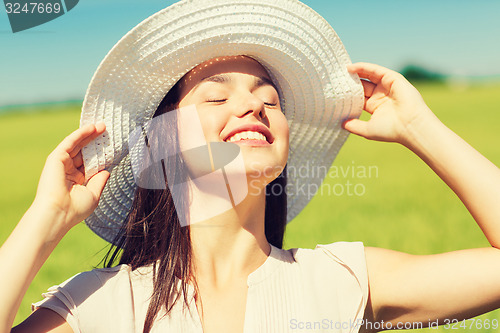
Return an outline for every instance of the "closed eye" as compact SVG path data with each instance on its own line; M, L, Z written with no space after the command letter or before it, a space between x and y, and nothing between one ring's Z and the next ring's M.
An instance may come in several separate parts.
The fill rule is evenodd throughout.
M212 103L222 103L228 100L226 99L210 99L205 102ZM273 107L277 105L277 103L263 103L267 106L269 106Z
M206 102L211 103L222 103L228 100L226 99L210 99L206 100Z

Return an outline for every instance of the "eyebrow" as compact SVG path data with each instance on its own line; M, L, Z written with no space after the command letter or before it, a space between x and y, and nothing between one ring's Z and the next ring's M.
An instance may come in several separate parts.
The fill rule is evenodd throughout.
M255 83L253 84L257 87L260 87L265 85L269 85L273 87L276 91L278 91L277 87L275 85L269 78L260 76L255 78Z
M212 82L224 84L230 84L232 81L230 75L224 74L217 74L202 79L195 87L194 86L192 91L195 91L202 83L207 82ZM273 87L276 91L278 91L277 87L275 85L269 78L262 76L257 76L259 77L255 77L254 83L254 87L258 88L265 85L269 85Z
M231 81L232 81L230 76L226 74L216 74L202 79L198 84L199 85L204 82L212 82L226 84L231 83Z

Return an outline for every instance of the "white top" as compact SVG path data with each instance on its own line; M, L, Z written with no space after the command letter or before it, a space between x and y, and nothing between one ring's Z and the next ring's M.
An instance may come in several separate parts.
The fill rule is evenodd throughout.
M264 263L248 276L248 290L244 329L245 333L267 332L271 333L288 332L358 332L363 317L368 295L368 283L363 243L358 242L339 242L326 245L317 245L315 249L306 249L296 248L284 250L271 246L271 253ZM69 324L75 332L100 332L141 333L142 331L152 290L152 268L147 267L132 271L128 264L110 268L96 269L78 274L58 286L53 286L43 295L45 299L32 305L33 310L39 307L49 308L61 315ZM151 332L185 332L202 333L202 328L194 300L190 304L189 309L185 309L182 296L175 305L170 315L156 321ZM191 286L190 294L194 293Z

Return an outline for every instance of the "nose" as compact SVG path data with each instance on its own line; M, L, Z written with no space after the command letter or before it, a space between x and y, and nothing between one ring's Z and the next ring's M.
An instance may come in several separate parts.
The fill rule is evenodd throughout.
M259 120L266 118L265 104L263 100L257 97L250 92L245 92L240 96L241 105L238 112L238 116L241 117L252 114Z

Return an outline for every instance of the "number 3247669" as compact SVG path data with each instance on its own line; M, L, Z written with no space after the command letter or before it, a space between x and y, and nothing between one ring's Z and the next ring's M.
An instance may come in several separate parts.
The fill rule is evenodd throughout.
M10 3L6 2L5 5L7 14L41 14L45 13L47 14L56 13L56 14L61 12L61 7L60 3L52 3L48 2L46 3L42 3L32 2L23 4L14 2L15 3Z
M481 319L471 318L473 319L468 319L460 321L456 319L445 319L443 329L475 329L477 330L482 329L497 329L499 326L499 320L497 319L489 320L491 319Z

